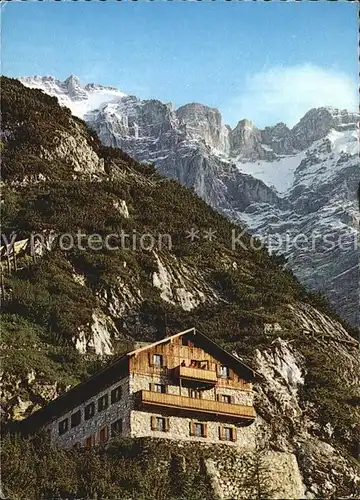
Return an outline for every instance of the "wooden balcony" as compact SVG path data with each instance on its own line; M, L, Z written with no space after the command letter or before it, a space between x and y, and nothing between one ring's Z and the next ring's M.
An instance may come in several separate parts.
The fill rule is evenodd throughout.
M234 420L242 420L253 421L256 416L254 408L251 406L240 405L220 402L213 400L191 398L189 397L163 393L159 393L145 390L141 390L136 393L136 399L140 407L156 407L162 410L169 411L175 415L190 414L197 416L201 414L217 418L224 418Z
M188 367L184 366L177 366L174 370L174 374L176 378L180 378L186 380L196 381L209 383L214 385L217 381L217 376L216 372L205 369Z

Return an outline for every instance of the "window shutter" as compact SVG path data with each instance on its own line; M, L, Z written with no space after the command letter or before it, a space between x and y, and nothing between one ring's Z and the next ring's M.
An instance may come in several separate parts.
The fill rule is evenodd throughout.
M149 366L154 366L153 360L152 353L148 353L148 356Z
M220 440L224 440L224 431L223 426L219 426L219 438Z
M169 423L169 417L166 417L165 420L165 431L168 432L169 430L169 426L170 428Z
M220 376L220 365L217 364L216 367L216 372L218 379Z
M235 404L235 398L232 394L230 398L230 403L233 404Z
M156 430L157 427L156 422L156 416L151 416L151 428L152 430Z
M165 393L168 394L168 386L169 385L165 384Z
M195 434L194 430L194 426L193 422L190 422L189 425L189 432L190 436L194 436Z
M162 361L162 365L163 367L167 367L167 356L165 355L163 355Z
M237 439L237 431L236 427L233 428L232 436L232 440L234 443Z
M202 424L204 425L203 430L204 428L204 437L206 438L208 434L207 424Z
M108 441L108 427L106 426L100 430L98 435L98 439L100 443L106 443L104 442Z
M154 390L154 385L155 384L151 383L149 385L149 390L153 392Z
M229 369L229 379L234 379L234 374L233 370Z
M219 403L220 399L220 394L217 393L216 396L216 401L218 401Z

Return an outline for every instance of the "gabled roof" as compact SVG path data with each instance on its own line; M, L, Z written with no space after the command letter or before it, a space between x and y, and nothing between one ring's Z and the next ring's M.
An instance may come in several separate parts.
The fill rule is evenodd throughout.
M169 342L173 339L180 337L186 334L190 334L194 335L200 345L208 352L214 355L215 358L219 357L225 360L224 364L227 362L232 369L240 375L244 376L247 378L255 378L255 376L259 374L248 365L240 359L227 351L220 346L207 336L195 328L194 327L162 339L156 342L145 345L126 354L129 358L154 347Z
M130 357L148 349L155 347L159 345L167 343L173 339L176 338L180 337L188 333L195 332L195 328L191 328L173 335L165 337L162 339L153 343L150 343L143 346L128 353L126 355Z
M249 379L253 379L257 376L261 377L256 371L247 364L237 357L232 354L215 342L210 338L206 335L195 328L190 328L192 329L187 330L168 338L178 337L188 333L192 333L200 346L204 348L204 350L214 355L215 358L227 365L231 368L237 373L242 376Z
M128 373L129 365L129 359L144 351L169 342L173 339L186 335L193 335L198 346L203 348L207 352L213 355L216 359L230 367L239 375L247 379L253 379L257 374L252 368L236 357L221 347L208 337L194 328L190 328L152 343L143 346L127 353L113 360L113 362L100 370L83 382L77 385L54 400L19 423L20 428L20 432L31 433L52 420L71 410L115 382Z

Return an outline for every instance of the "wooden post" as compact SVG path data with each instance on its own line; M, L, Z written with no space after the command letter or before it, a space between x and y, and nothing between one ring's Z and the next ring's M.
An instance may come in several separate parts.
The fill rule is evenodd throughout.
M17 270L17 259L15 247L14 245L13 250L13 254L14 268L16 272Z
M4 282L3 271L2 264L1 266L0 282L1 290L1 294L4 299L5 291Z

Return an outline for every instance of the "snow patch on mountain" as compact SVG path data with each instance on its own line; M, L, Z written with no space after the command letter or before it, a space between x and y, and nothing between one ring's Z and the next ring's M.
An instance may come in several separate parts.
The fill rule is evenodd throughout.
M294 155L283 156L272 161L261 160L253 162L244 162L240 161L236 163L237 167L239 171L250 175L261 180L270 187L273 187L278 193L283 195L285 193L292 187L294 180L294 174L297 168L305 156L305 152L300 152ZM269 147L268 150L272 150Z
M107 87L91 83L84 86L76 76L72 75L63 82L51 76L42 77L40 76L19 78L19 80L28 87L33 88L39 88L48 94L57 98L60 104L69 108L73 115L83 119L88 112L101 108L105 104L115 101L121 100L126 94L113 87Z

